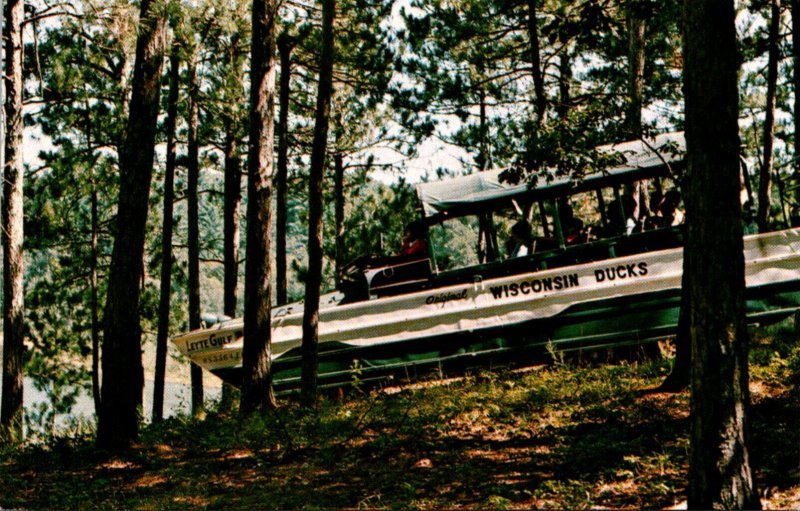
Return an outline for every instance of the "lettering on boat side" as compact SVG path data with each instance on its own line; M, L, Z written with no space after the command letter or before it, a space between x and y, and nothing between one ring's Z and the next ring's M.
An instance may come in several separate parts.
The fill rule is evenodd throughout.
M213 335L207 338L187 343L187 352L191 352L214 347L221 347L232 342L242 335L242 332L235 332L221 335Z
M560 290L580 286L579 277L577 273L573 273L551 277L527 280L519 283L515 283L499 286L494 286L490 288L493 297L496 299L507 297L514 297L521 294L525 295L533 293L539 293L546 291Z
M556 291L582 286L581 278L594 278L595 283L607 283L612 281L628 279L646 276L649 272L648 262L642 261L637 263L625 264L597 269L590 273L581 275L575 273L537 279L532 279L514 283L495 286L489 288L494 299L499 299L539 293L550 291Z
M648 267L646 262L641 262L632 264L620 265L603 269L599 269L594 272L596 282L611 281L618 279L634 278L635 277L644 276L648 274Z
M229 353L225 352L221 353L216 353L209 355L204 356L200 356L196 361L205 364L210 364L224 362L233 362L240 361L242 356L240 351L234 350Z
M443 304L450 301L463 300L467 299L467 290L465 289L460 292L451 292L434 295L427 297L425 303L429 305L434 304L441 303Z

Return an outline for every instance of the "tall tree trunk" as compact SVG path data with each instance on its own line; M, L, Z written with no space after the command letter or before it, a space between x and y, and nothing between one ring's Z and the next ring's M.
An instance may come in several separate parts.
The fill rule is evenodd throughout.
M90 271L89 282L90 286L91 344L92 348L91 359L91 365L92 397L95 410L95 414L99 413L100 403L100 334L99 311L98 266L99 252L98 248L99 228L99 220L97 179L92 168L91 175L90 222ZM90 114L90 106L87 101L85 108L85 119L86 147L88 152L92 153L92 120Z
M3 374L2 397L0 407L0 439L12 443L20 443L23 437L23 368L24 334L23 201L23 112L22 25L24 14L24 0L8 0L5 6L4 16L6 21L2 35L5 42L5 114L3 120L6 124L3 176L2 231L3 261Z
M277 169L275 182L277 199L276 226L276 268L277 304L284 304L288 301L287 290L287 225L288 221L287 198L288 163L288 117L290 90L291 66L291 53L294 42L288 34L284 33L278 38L278 46L280 57L279 117L278 126L278 148Z
M627 136L631 139L639 139L642 134L642 116L645 55L645 19L641 12L640 0L627 0L625 12L628 35L628 101L625 121Z
M334 206L335 212L335 267L336 281L337 287L340 283L340 279L341 271L346 263L345 259L347 255L346 252L344 223L345 209L345 190L344 181L345 169L343 161L343 155L337 151L334 155L334 180L335 202Z
M545 95L543 71L541 67L540 45L537 18L537 0L528 0L528 14L527 27L529 39L529 54L531 62L531 73L534 86L534 93L532 99L534 110L533 118L528 120L527 135L525 154L525 166L529 172L537 170L539 158L539 132L545 121L547 104Z
M486 93L484 89L480 89L478 93L479 95L479 150L476 161L479 171L485 171L488 159L487 150L487 122L486 99ZM479 218L479 228L477 252L479 262L484 263L495 258L491 248L491 223L490 216L486 214L482 214Z
M759 229L763 233L769 229L769 222L771 199L773 160L775 100L778 76L778 72L780 25L780 0L771 0L771 18L769 32L768 67L767 72L767 90L763 139L763 155L762 166L759 178L757 221Z
M129 115L130 104L129 101L129 87L130 61L124 49L120 52L119 75L118 73L119 83L119 114L121 118L127 119ZM118 137L116 141L118 154L123 154L126 134L125 129L121 129Z
M688 223L685 255L687 279L691 294L692 367L691 428L688 509L756 509L761 507L749 462L747 409L749 405L747 352L748 336L745 319L745 288L743 248L739 198L738 71L734 1L686 0L684 18L684 77L688 183L686 197L687 216L694 220Z
M166 125L167 145L163 203L162 250L159 309L159 316L156 345L155 376L153 391L153 400L152 419L155 423L163 418L163 412L167 349L167 344L169 333L170 311L172 276L172 252L174 185L177 149L176 138L176 126L179 95L179 77L180 61L178 55L177 48L173 48L170 57L169 84Z
M91 252L90 275L91 299L91 332L92 354L92 392L95 414L99 413L101 397L100 382L100 331L99 308L98 267L98 259L99 255L98 248L99 221L98 202L98 192L96 182L92 182L91 209Z
M240 412L244 414L275 407L276 403L272 388L271 359L270 245L273 160L273 107L275 87L275 29L278 4L277 0L253 0L252 15L251 74L248 168L247 241L246 250L243 367Z
M797 121L800 119L800 0L790 0L790 4L792 23L792 41L793 81L794 101L793 108L794 130L794 155L793 168L794 194L793 199L795 203L800 203L800 122ZM793 208L791 215L792 227L796 226L800 212ZM795 326L795 332L800 334L800 312L796 312L794 316Z
M537 125L541 125L544 121L546 112L546 102L543 71L541 67L540 45L537 18L537 0L528 0L528 32L530 48L531 70L534 86L534 101L537 120L536 118Z
M236 316L238 280L238 267L240 232L239 212L241 201L241 171L240 164L237 154L237 142L232 119L226 119L225 164L224 207L224 300L223 306L225 315L232 317Z
M646 26L645 17L643 11L645 3L640 0L628 0L625 5L626 26L628 34L628 100L625 117L625 129L627 138L632 140L641 138L643 130L642 123L643 94L645 57L645 30ZM641 217L642 205L647 202L646 194L642 190L647 187L645 182L636 182L627 192L637 199L633 214L635 218ZM656 346L652 344L648 346Z
M199 171L199 147L198 134L199 112L198 97L199 93L195 64L191 62L189 72L188 96L189 110L187 150L187 186L188 228L188 282L189 326L190 330L200 329L201 325L200 280L199 262L200 258L199 231L199 206L198 193ZM203 409L203 377L201 368L192 362L190 366L191 388L191 403L192 413L196 415Z
M322 49L320 57L319 75L314 134L310 166L309 187L308 271L306 280L303 322L301 388L302 400L307 404L312 404L316 401L317 389L319 304L322 270L323 182L328 132L330 106L332 91L332 76L334 56L334 44L333 29L335 14L335 0L321 0L322 8Z
M793 83L794 97L793 112L795 121L794 126L794 177L796 184L800 184L800 123L796 120L800 119L800 0L790 0L791 13L792 19L792 47L793 69ZM800 187L795 188L795 202L800 202Z
M572 57L570 53L569 47L565 47L560 55L559 66L559 102L557 112L561 119L565 119L569 112L569 106L571 99L571 84L573 76L572 65Z
M225 123L225 173L224 196L224 298L223 311L226 316L235 317L237 306L240 232L241 178L241 170L239 158L237 154L237 141L234 120L226 116ZM233 387L227 383L223 383L220 406L222 411L232 410L233 402Z
M120 187L116 234L113 248L104 318L104 336L102 350L102 392L97 441L101 448L119 449L127 447L138 438L138 411L142 404L143 372L141 353L141 328L139 322L139 285L143 272L143 259L148 203L154 156L156 126L159 107L160 80L165 42L165 23L160 7L151 0L143 0L140 9L140 31L138 35L130 107L123 150L120 159Z

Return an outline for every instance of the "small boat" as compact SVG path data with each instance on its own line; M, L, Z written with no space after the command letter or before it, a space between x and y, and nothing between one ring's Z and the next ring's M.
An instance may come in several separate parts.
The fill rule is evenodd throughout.
M340 290L323 295L320 304L319 339L319 385L336 386L390 377L413 378L443 367L481 367L498 362L524 364L555 351L587 350L653 342L674 334L677 326L681 292L683 229L672 217L652 218L650 226L642 213L664 206L663 189L682 171L684 144L682 132L598 148L599 154L613 155L617 164L577 179L552 170L531 181L508 181L509 170L489 171L418 185L417 192L431 245L439 239L433 230L453 221L460 231L477 225L476 245L481 244L481 261L445 269L446 254L434 246L426 255L365 260L349 268L351 278ZM747 313L749 323L765 323L780 320L800 309L800 228L748 235L744 237ZM238 386L241 378L243 320L229 319L173 339L181 352L225 381ZM291 391L299 387L300 377L303 304L298 302L272 308L272 366L276 391ZM503 257L498 242L498 227L521 219L535 225L524 257ZM662 204L630 212L629 187L642 182ZM564 213L564 205L576 205L593 225L571 231L573 217ZM644 204L646 194L642 192L636 204Z

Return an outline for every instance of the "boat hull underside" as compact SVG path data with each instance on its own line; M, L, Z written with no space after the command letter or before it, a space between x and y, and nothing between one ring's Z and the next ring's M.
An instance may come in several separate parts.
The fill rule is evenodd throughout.
M390 378L414 379L444 370L451 371L489 367L493 364L520 366L548 359L553 351L597 350L650 343L667 338L676 332L680 303L680 289L669 289L662 291L621 296L573 305L556 316L478 330L365 346L355 346L339 342L320 343L318 380L320 387L336 387L360 382L385 381ZM800 308L800 280L747 288L747 322L764 324L785 318ZM290 392L300 387L300 348L294 348L272 361L273 383L277 392ZM211 370L223 380L238 387L241 382L241 366Z

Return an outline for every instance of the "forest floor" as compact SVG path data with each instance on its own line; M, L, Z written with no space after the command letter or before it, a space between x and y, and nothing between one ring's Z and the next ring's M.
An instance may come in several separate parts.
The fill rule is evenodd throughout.
M352 390L342 399L325 398L313 412L285 400L277 412L242 420L209 411L202 419L180 417L144 427L140 443L129 451L111 456L94 449L91 435L63 434L46 442L0 453L0 508L51 509L383 509L675 508L685 504L688 451L688 393L669 394L653 392L669 371L669 362L579 365L558 361L526 371L487 371L454 379L368 393ZM751 350L752 432L750 452L765 509L800 509L800 346L788 327L755 332Z

